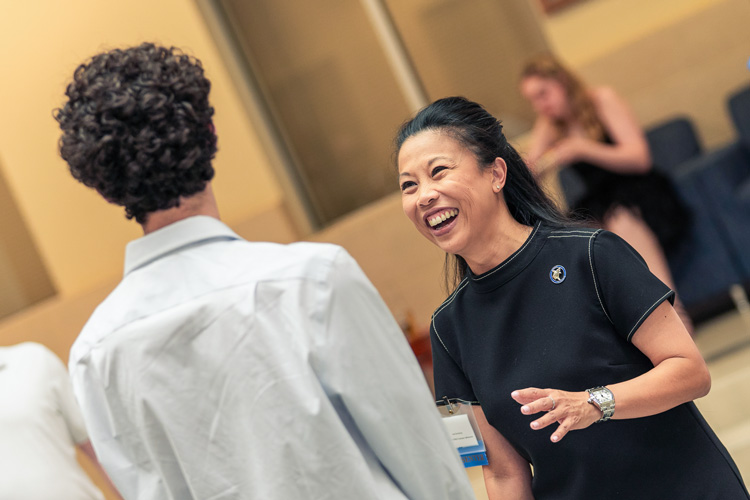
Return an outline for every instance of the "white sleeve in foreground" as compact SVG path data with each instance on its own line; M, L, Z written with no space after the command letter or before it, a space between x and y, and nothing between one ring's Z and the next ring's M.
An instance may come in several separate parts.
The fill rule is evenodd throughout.
M343 249L336 258L331 278L331 300L326 321L326 384L337 391L360 431L383 465L410 499L475 499L463 466L442 422L421 370L402 332L378 293L354 260Z
M57 399L57 406L64 419L72 440L75 445L83 444L89 441L89 437L87 431L80 409L74 395L69 374L61 360L53 353L45 347L46 354L49 358L50 375Z

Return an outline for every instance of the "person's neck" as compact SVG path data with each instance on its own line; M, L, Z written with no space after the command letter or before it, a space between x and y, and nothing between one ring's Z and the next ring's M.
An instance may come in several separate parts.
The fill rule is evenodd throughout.
M501 224L497 233L492 239L494 243L487 245L482 245L483 249L481 253L474 255L462 255L468 266L475 275L480 275L494 268L504 261L520 248L532 232L533 227L524 225L518 222L508 214L508 219Z
M145 235L171 224L187 218L199 215L209 216L220 220L218 208L210 182L203 191L188 197L181 197L179 206L149 213L146 219L145 223L141 224Z

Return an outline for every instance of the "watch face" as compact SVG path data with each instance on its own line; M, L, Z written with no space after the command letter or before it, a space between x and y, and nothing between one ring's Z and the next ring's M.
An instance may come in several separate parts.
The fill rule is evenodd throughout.
M594 389L589 390L590 395L589 402L598 408L602 413L602 417L599 422L607 421L613 416L615 407L614 394L605 387L599 387Z
M612 398L609 391L605 390L598 389L590 392L591 399L593 403L601 409L601 406L610 403L612 400Z

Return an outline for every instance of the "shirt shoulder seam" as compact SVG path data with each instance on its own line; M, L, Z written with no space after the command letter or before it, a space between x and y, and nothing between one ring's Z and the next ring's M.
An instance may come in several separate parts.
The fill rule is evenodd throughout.
M443 311L456 297L460 291L464 289L468 284L469 281L467 277L465 277L456 289L451 295L433 314L431 320L432 326L436 336L443 347L450 357L455 360L455 359L448 349L441 337L436 326L435 320L439 313Z
M601 228L590 235L589 239L588 250L589 262L592 275L593 282L598 301L605 315L610 323L614 325L614 323L608 313L604 305L600 295L593 260L593 255L592 251L593 247L593 243L597 235L601 233Z

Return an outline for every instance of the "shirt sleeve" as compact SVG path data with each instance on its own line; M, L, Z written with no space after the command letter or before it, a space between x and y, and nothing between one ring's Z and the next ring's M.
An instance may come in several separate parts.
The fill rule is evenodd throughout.
M97 363L91 350L82 348L74 343L71 352L68 365L73 393L77 400L88 429L91 443L99 462L123 498L167 498L166 493L163 488L163 483L151 484L143 480L147 476L145 470L135 466L139 461L130 456L126 448L120 445L121 440L131 437L124 434L118 435L116 428L120 419L124 418L125 411L120 398L113 398L112 403L119 405L111 408L106 391L106 386L96 369ZM154 489L159 493L153 494ZM139 477L139 472L144 475Z
M62 361L53 353L45 347L47 362L50 377L56 399L56 404L64 420L71 437L73 443L78 444L86 443L89 439L88 435L80 409L74 396L69 375Z
M435 391L437 399L441 399L445 397L452 399L456 398L471 402L477 402L473 389L464 372L447 349L441 336L438 334L435 322L435 318L432 319L430 331L434 377Z
M667 299L674 304L674 292L649 271L647 264L637 251L621 238L613 233L600 230L590 242L589 254L598 298L605 313L619 334L627 341L631 341L633 335L654 309Z
M327 306L325 353L320 378L333 398L340 399L360 432L381 463L408 498L437 500L444 499L474 499L473 492L456 450L450 440L423 375L405 337L376 290L353 259L342 249L334 260L330 281L330 299Z

